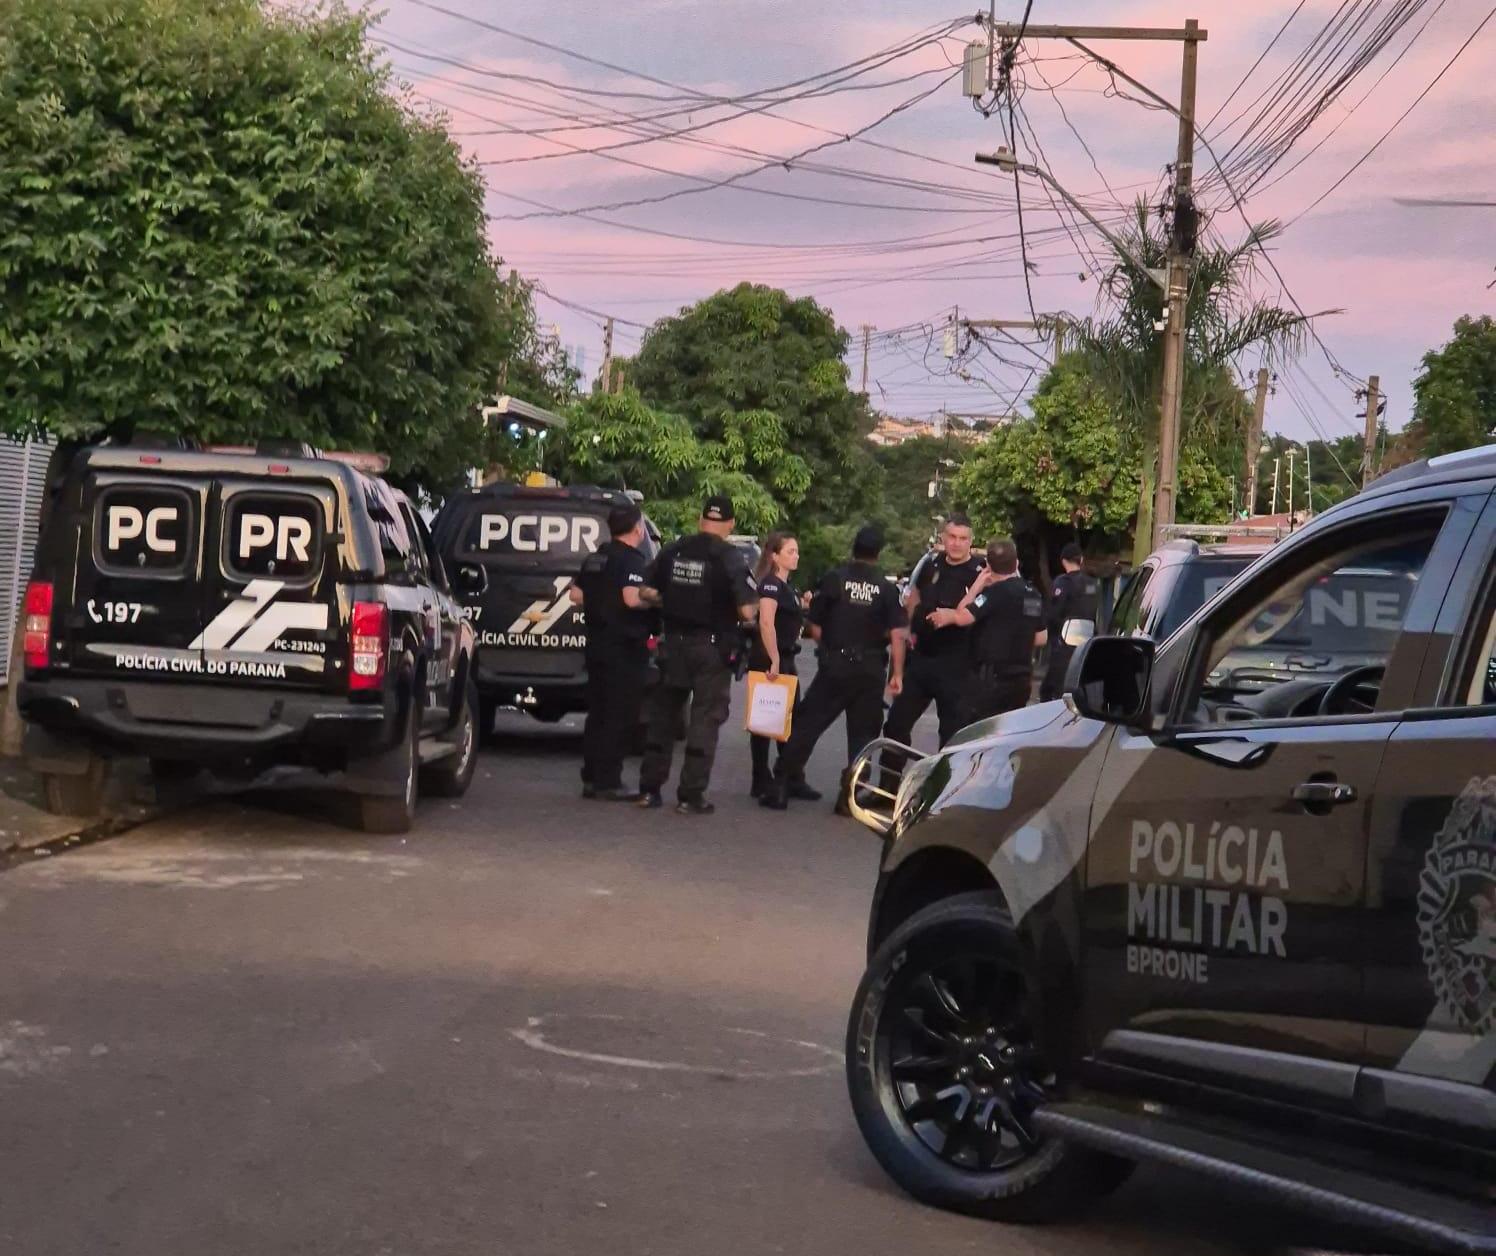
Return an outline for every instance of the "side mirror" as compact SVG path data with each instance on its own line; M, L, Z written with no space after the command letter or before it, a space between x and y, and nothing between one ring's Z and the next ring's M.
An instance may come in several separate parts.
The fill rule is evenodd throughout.
M1068 619L1061 625L1060 636L1062 644L1071 648L1077 648L1092 639L1096 634L1096 629L1093 621L1084 619Z
M1081 715L1107 723L1132 724L1140 720L1149 708L1150 685L1156 644L1148 637L1095 636L1079 648L1072 660L1067 677L1067 690Z
M486 592L488 585L487 571L481 564L463 563L456 568L453 584L455 590L460 596L478 596Z

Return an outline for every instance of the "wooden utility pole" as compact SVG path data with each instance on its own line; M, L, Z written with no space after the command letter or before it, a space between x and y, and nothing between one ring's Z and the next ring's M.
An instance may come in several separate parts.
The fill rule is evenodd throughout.
M1194 224L1180 224L1182 215L1194 216L1192 193L1199 22L1190 18L1185 24L1177 154L1175 168L1175 217L1169 244L1166 285L1167 308L1160 415L1158 478L1155 493L1153 529L1155 547L1162 542L1164 528L1175 522L1177 499L1177 472L1185 357L1186 313Z
M1366 487L1373 478L1374 454L1378 432L1378 411L1380 400L1379 375L1368 376L1366 393L1365 444L1362 460L1362 488Z
M1294 509L1294 463L1296 452L1296 446L1290 445L1287 450L1288 468L1287 501L1287 511L1291 527Z
M874 327L865 323L861 325L862 339L862 355L861 386L860 390L865 397L868 393L868 386L870 337Z
M1260 368L1257 373L1253 415L1249 425L1246 444L1246 507L1248 516L1255 515L1258 483L1258 466L1270 376L1267 368Z
M614 323L613 317L607 317L604 326L603 355L600 378L601 390L604 394L612 393L612 362Z

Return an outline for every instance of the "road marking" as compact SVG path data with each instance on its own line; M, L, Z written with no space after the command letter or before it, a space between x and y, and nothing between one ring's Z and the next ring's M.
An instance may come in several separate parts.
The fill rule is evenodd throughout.
M532 1049L561 1057L600 1064L651 1071L702 1074L739 1080L753 1080L817 1076L841 1067L845 1061L842 1053L813 1042L778 1037L751 1029L724 1027L727 1033L793 1046L821 1055L825 1061L811 1068L768 1070L739 1070L674 1061L667 1061L592 1052L562 1046L549 1041L542 1029L553 1016L533 1016L528 1018L525 1027L510 1029L511 1036ZM604 1015L568 1017L568 1019L620 1021L625 1017Z

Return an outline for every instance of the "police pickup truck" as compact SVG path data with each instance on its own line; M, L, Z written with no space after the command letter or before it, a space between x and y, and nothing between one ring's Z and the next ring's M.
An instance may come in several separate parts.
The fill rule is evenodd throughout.
M588 555L609 539L607 523L610 510L637 500L624 491L587 486L492 484L450 497L432 525L437 547L452 575L461 613L475 633L477 647L475 677L482 709L481 726L486 733L499 706L512 706L548 723L586 708L585 612L571 602L567 592ZM646 518L647 537L642 551L648 560L658 549L658 535Z
M1119 1185L1134 1160L1159 1160L1333 1217L1349 1234L1376 1233L1437 1251L1496 1253L1496 445L1400 468L1275 547L1208 600L1159 646L1147 637L1097 636L1076 652L1066 697L975 724L905 771L890 812L874 808L884 746L875 743L854 768L854 813L885 836L864 974L851 1013L846 1054L852 1109L869 1146L891 1176L922 1201L1009 1221L1065 1216L1077 1199ZM1374 613L1351 614L1338 594L1329 610L1341 648L1327 665L1266 683L1220 664L1270 626L1302 622L1318 592L1338 589L1374 599Z
M18 691L27 763L42 775L51 808L90 815L98 809L111 757L144 753L161 775L202 767L251 775L283 763L318 768L358 796L362 825L370 831L405 832L411 825L418 788L453 797L465 792L473 774L477 738L472 676L473 637L448 590L443 568L421 519L404 496L375 475L299 446L276 444L238 453L104 445L80 453L67 472L40 541L23 609L25 674Z

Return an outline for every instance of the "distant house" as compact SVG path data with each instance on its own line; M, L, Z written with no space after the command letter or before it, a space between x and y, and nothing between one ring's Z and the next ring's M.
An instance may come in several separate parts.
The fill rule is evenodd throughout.
M868 438L870 443L882 447L898 445L920 436L949 437L962 442L973 443L995 428L1007 424L1011 419L1001 416L962 416L939 413L928 419L909 419L882 415Z
M30 575L45 488L45 478L52 445L44 442L19 442L0 438L0 685L6 684L18 607Z

